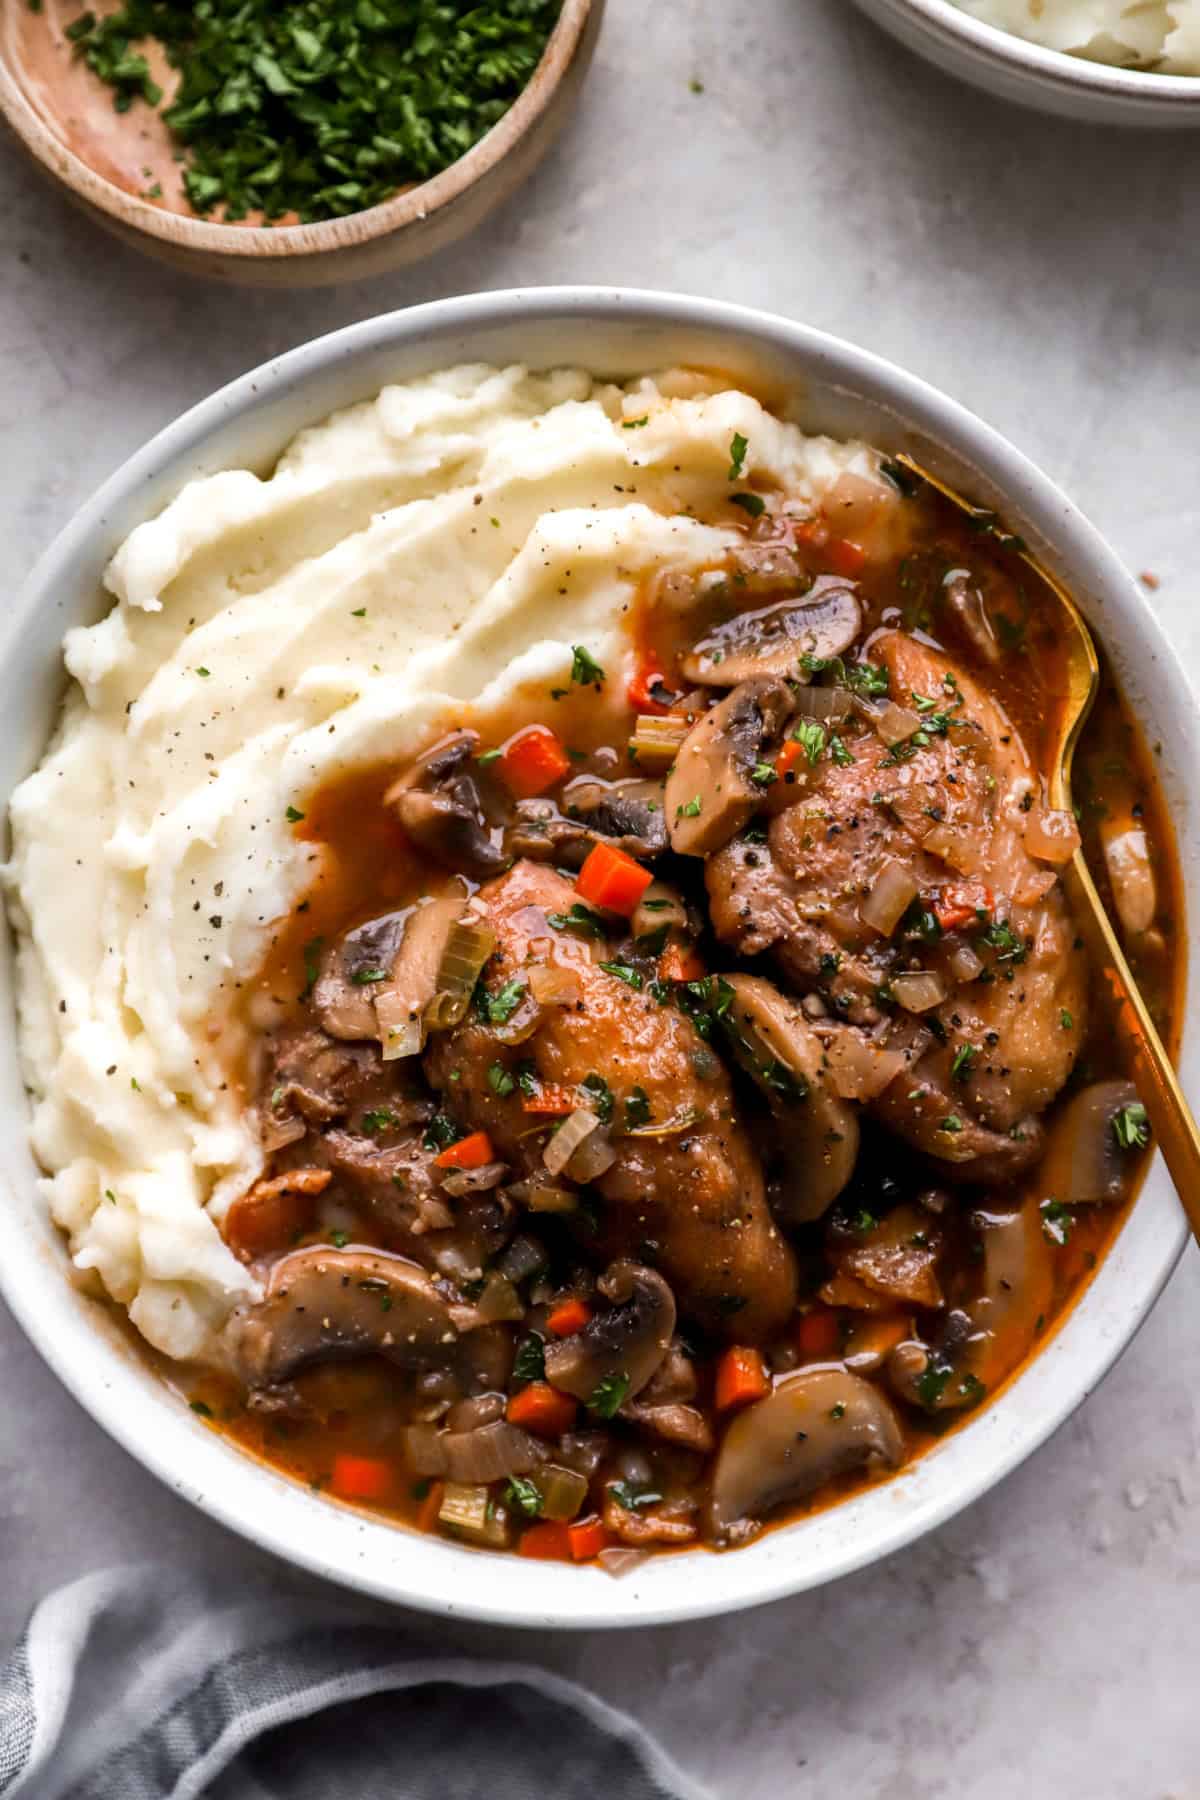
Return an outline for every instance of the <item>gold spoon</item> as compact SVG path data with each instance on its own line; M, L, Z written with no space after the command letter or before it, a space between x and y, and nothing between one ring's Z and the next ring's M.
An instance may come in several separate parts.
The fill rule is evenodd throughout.
M1200 1241L1200 1132L1091 876L1081 848L1062 871L1065 890L1103 992L1118 1043L1195 1237ZM1020 555L1061 610L1062 636L1067 648L1067 693L1058 717L1058 730L1047 788L1050 807L1073 811L1071 775L1074 754L1099 687L1100 665L1092 634L1070 595L1023 549ZM976 516L979 510L903 453L896 458L962 511Z

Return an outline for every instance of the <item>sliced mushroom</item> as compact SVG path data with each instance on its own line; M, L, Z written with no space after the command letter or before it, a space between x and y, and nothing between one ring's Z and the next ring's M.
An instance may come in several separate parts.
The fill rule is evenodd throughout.
M375 1013L372 1035L378 1035L386 1056L393 1047L403 1044L403 1054L416 1054L423 1047L424 1035L423 1017L437 990L447 946L468 902L465 889L456 882L448 892L420 903L405 915L403 934L386 980L375 992L373 1002Z
M264 1299L237 1313L230 1325L230 1344L236 1366L249 1388L277 1387L310 1363L376 1354L403 1365L418 1367L449 1363L458 1340L448 1306L423 1270L401 1258L363 1250L335 1250L317 1247L297 1251L274 1266Z
M321 971L313 992L313 1003L328 1035L347 1041L367 1040L377 1035L374 1001L376 993L388 977L404 932L407 912L392 912L353 928L329 946L322 960Z
M568 867L578 867L599 840L640 858L657 855L668 849L663 784L639 777L612 782L584 779L563 791L562 809L551 799L530 799L517 801L515 821L505 831L505 848L509 856L556 862Z
M680 854L704 856L724 845L740 829L762 803L764 788L753 781L753 771L763 760L767 746L777 737L795 707L787 684L775 676L759 676L743 682L699 719L681 745L664 791L671 847Z
M1027 1199L1017 1212L999 1214L981 1210L972 1217L984 1247L980 1295L948 1316L945 1331L935 1346L913 1337L898 1345L887 1361L887 1378L898 1397L932 1412L974 1405L1012 1370L1030 1348L1050 1307L1054 1290L1050 1246L1043 1229L1037 1197Z
M782 1180L772 1185L772 1199L779 1217L791 1226L821 1217L849 1181L859 1152L859 1126L855 1110L826 1083L822 1045L798 1005L761 977L737 974L725 977L734 997L720 1018L738 1062L758 1085L783 1128L775 1135L783 1172Z
M895 1468L903 1457L903 1439L894 1411L876 1387L842 1368L807 1369L778 1383L770 1395L739 1413L725 1433L712 1474L710 1520L715 1538L733 1543L752 1534L759 1522L777 1506L814 1492L835 1477L876 1462Z
M1064 1204L1111 1203L1123 1199L1130 1170L1130 1158L1118 1141L1114 1124L1118 1114L1137 1101L1137 1092L1131 1082L1115 1079L1088 1085L1072 1097L1049 1129L1047 1150L1039 1169L1040 1190Z
M612 1304L595 1313L583 1330L545 1348L546 1377L556 1387L586 1402L607 1383L625 1383L622 1399L634 1399L653 1377L669 1350L677 1312L673 1292L660 1273L624 1259L612 1264L596 1285L601 1295Z
M988 615L982 594L968 570L955 568L944 577L944 589L947 606L956 619L967 642L985 663L993 666L1001 660L1002 650Z
M507 864L506 854L493 842L476 781L464 766L479 745L478 733L460 729L425 753L384 795L385 804L393 807L404 830L419 846L449 868L483 877L499 874Z
M753 676L771 675L805 680L802 657L829 658L841 655L857 638L862 626L862 609L853 585L836 576L820 576L806 594L753 612L741 613L719 625L682 660L681 668L686 679L700 684L731 687Z

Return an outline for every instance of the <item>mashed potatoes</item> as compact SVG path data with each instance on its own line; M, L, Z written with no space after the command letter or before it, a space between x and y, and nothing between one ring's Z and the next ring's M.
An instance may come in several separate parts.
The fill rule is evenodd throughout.
M1200 0L955 0L962 9L981 20L1048 48L1115 65L1149 68L1165 73L1200 74Z
M252 1277L224 1245L218 1223L263 1165L253 1119L231 1079L230 1022L238 986L261 964L271 923L299 901L321 850L293 830L315 787L345 769L419 749L461 701L499 702L530 682L543 692L570 669L573 644L583 643L610 671L633 666L623 619L642 571L720 557L733 534L700 524L729 493L731 442L746 437L745 469L816 503L845 468L869 471L876 459L865 447L808 439L744 395L680 374L616 389L583 375L464 367L384 392L298 437L269 479L233 470L192 484L121 547L106 576L116 603L100 624L70 632L64 649L71 682L60 726L41 766L15 793L7 886L18 939L22 1042L46 1197L80 1271L91 1271L157 1348L176 1358L199 1357Z

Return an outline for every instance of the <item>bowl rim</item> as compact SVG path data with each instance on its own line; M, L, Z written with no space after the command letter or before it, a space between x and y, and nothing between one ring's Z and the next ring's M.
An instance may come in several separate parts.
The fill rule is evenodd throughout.
M785 1526L726 1556L697 1551L654 1560L618 1584L596 1568L569 1569L432 1541L313 1494L221 1438L187 1410L111 1331L101 1354L97 1303L83 1301L66 1280L66 1263L45 1240L57 1232L16 1231L0 1267L0 1291L36 1348L96 1423L174 1491L238 1534L303 1569L373 1597L439 1615L525 1628L595 1629L671 1623L729 1613L822 1585L893 1553L950 1519L1017 1467L1064 1422L1117 1360L1151 1310L1188 1241L1188 1229L1158 1156L1138 1198L1088 1289L1060 1327L976 1419L898 1475L835 1507ZM634 290L578 286L494 292L438 301L373 317L313 340L243 375L189 409L125 462L65 526L31 571L0 631L0 678L18 652L24 622L70 587L71 570L90 564L122 515L152 516L164 502L161 471L171 471L171 490L208 467L200 455L206 440L237 423L249 439L257 412L293 392L316 388L344 363L419 345L431 370L471 356L473 333L520 330L536 346L540 328L608 329L628 335L635 365L639 330L704 333L776 352L793 366L798 384L819 381L830 395L849 395L912 435L926 434L1011 498L1012 509L1053 529L1084 584L1114 598L1128 638L1153 663L1179 713L1173 732L1190 735L1187 681L1175 652L1115 553L1057 486L997 432L934 387L872 353L799 322L725 302ZM804 1533L823 1553L818 1566L787 1554ZM26 1202L35 1222L42 1202Z
M509 108L473 147L436 175L362 211L315 223L273 227L228 224L166 210L106 179L59 137L29 100L6 59L0 55L0 111L32 157L59 184L121 225L177 249L249 260L328 255L362 247L414 225L425 225L488 176L542 120L581 48L592 15L605 0L564 0L536 68Z
M1181 111L1200 102L1200 75L1181 75L1109 65L1034 43L1016 33L976 18L951 0L878 0L879 4L914 16L940 37L954 37L969 44L992 61L1002 63L1021 75L1040 75L1054 83L1109 98L1137 98Z

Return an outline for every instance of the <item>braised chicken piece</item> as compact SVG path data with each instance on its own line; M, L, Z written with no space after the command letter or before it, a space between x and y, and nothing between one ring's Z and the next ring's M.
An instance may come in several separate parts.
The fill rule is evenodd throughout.
M722 1065L687 1018L606 968L614 945L562 928L577 900L570 883L552 869L524 861L481 892L497 947L485 974L489 994L527 988L530 972L546 965L574 976L574 998L541 1008L535 1029L518 1045L510 1048L477 1010L452 1031L437 1034L426 1057L427 1074L435 1087L454 1094L454 1109L473 1129L485 1130L502 1159L529 1176L540 1170L553 1117L532 1108L515 1077L520 1070L560 1112L590 1088L602 1097L620 1154L593 1182L603 1202L595 1240L602 1254L651 1254L676 1287L682 1309L720 1336L758 1341L779 1327L795 1302L795 1272L790 1252L766 1208L761 1169L736 1113L730 1081ZM646 1126L625 1128L629 1105L636 1095L636 1115L664 1135L638 1135Z
M822 759L795 800L771 820L764 845L738 841L711 859L706 870L714 928L743 955L768 951L796 989L819 992L828 1004L831 1030L878 1027L923 970L934 980L915 990L915 1011L933 1036L871 1103L893 1129L930 1154L983 1180L1027 1166L1041 1146L1038 1118L1068 1077L1086 1026L1088 974L1055 867L1029 854L1028 822L1043 813L1040 782L1018 734L998 703L948 657L895 630L875 638L871 655L887 673L891 707L912 711L908 739L870 729L844 738L844 757Z

